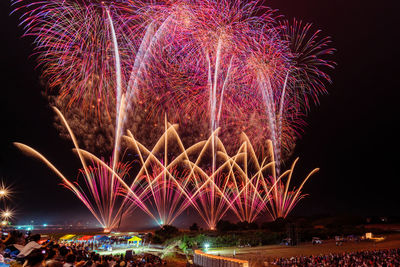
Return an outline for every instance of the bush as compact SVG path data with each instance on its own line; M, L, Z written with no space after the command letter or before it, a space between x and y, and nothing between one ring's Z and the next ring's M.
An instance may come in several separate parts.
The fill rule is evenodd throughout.
M153 241L155 243L163 243L167 240L177 236L179 235L179 231L176 227L169 225L164 225L162 228L156 231L155 232L155 236L154 234Z
M286 223L285 219L281 218L279 218L274 221L270 222L264 222L261 227L263 229L267 229L273 232L282 232L286 231Z
M195 232L199 231L199 225L198 227L197 223L193 223L189 228L190 231L194 231Z
M234 231L239 230L254 230L258 229L258 225L254 222L252 223L246 222L248 221L239 222L235 224L228 221L222 220L220 220L217 224L217 230L220 232Z
M238 230L256 230L258 229L258 225L254 222L253 223L249 223L246 221L242 222L238 222L236 225Z
M216 227L219 232L233 231L237 229L237 225L232 223L228 221L223 220L219 220L216 226Z

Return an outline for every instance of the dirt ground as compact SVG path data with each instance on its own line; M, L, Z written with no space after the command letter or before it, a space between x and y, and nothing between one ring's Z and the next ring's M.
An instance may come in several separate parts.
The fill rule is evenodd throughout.
M386 235L385 240L378 242L372 241L348 242L344 242L342 246L336 246L335 241L333 240L324 241L323 244L312 245L311 242L292 247L276 245L245 248L228 248L217 250L213 250L209 252L211 254L232 257L235 252L237 258L247 260L249 260L251 266L263 266L263 262L270 262L273 258L299 256L305 256L325 254L334 253L349 252L367 250L374 250L385 249L400 248L400 234Z
M305 243L292 247L277 245L243 248L232 248L212 249L208 252L209 254L232 257L235 252L237 258L247 260L249 261L251 267L265 266L269 266L268 264L273 258L284 257L301 256L318 255L323 254L347 252L367 250L374 250L385 249L400 248L400 234L394 234L392 235L386 235L384 240L379 242L371 241L349 242L344 242L342 246L336 246L335 241L331 240L324 241L323 244L313 245L310 243ZM167 263L166 267L186 267L186 261L183 257L179 258L166 257Z
M164 259L167 261L166 267L186 267L187 260L186 259L181 257L182 258L174 258L168 257Z

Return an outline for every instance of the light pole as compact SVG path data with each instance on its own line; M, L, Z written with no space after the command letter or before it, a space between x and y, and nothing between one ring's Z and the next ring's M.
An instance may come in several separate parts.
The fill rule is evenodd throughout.
M6 196L8 192L7 191L6 189L0 189L0 197L2 197L2 198Z
M6 187L5 187L4 183L1 183L0 190L0 199L2 200L3 204L3 209L7 208L6 207L6 199L9 198L10 192L8 188Z
M8 197L9 193L7 189L2 186L0 189L0 199L1 197L3 204L4 209L6 204L6 200Z
M10 210L7 208L6 201L10 196L10 192L9 188L4 185L4 182L2 182L0 186L0 201L2 201L2 208L0 216L2 220L1 223L1 227L4 227L8 225L10 219L12 218L13 214L12 210Z
M2 228L6 227L9 223L9 219L12 218L13 214L11 211L6 209L7 210L2 211L1 216L2 220L1 222L1 226Z
M12 212L9 210L4 210L1 215L4 220L7 220L11 218L12 216Z

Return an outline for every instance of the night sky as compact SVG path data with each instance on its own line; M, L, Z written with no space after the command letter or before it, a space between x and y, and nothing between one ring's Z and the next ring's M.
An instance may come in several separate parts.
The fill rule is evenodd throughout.
M296 207L293 214L304 215L328 214L333 215L343 214L400 216L400 195L399 191L400 179L398 168L399 139L397 130L399 123L399 43L394 41L399 38L398 9L394 8L397 1L301 0L274 0L264 2L290 19L294 17L312 23L333 39L333 45L338 50L333 58L338 67L330 73L334 82L328 88L329 94L320 97L320 105L312 108L306 120L308 124L295 150L294 157L300 157L296 172L297 182L309 171L316 167L322 168L305 186L304 192L311 194ZM72 220L93 220L86 209L71 192L60 186L60 179L42 163L19 152L11 143L17 141L32 146L46 156L68 177L76 177L79 164L77 157L71 152L72 142L60 138L52 123L53 114L42 94L44 88L40 83L40 70L36 68L35 56L31 56L33 52L32 38L21 38L22 32L16 15L9 15L11 8L7 0L0 1L1 37L1 122L0 179L13 186L15 193L12 206L16 208L18 221L23 222L34 220L39 223Z

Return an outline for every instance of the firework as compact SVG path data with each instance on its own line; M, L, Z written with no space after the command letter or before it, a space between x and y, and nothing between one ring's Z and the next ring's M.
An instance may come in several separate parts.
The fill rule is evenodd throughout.
M296 191L288 191L295 163L290 170L282 172L283 163L291 153L304 125L304 119L312 101L317 103L319 95L326 92L325 83L331 81L325 70L335 65L326 57L335 51L329 47L330 38L319 38L320 31L313 32L310 25L295 21L291 24L278 20L274 12L255 1L248 2L220 0L168 1L119 1L112 5L90 1L34 1L28 4L21 0L14 2L17 10L22 10L22 23L25 27L27 36L34 36L37 47L38 59L50 87L59 90L57 104L72 120L72 130L62 114L56 110L74 144L83 166L83 173L90 192L99 192L99 184L107 182L110 186L105 189L104 201L110 204L106 210L95 196L96 209L82 192L67 181L52 164L36 151L20 145L47 163L105 226L115 228L116 195L124 195L116 214L120 214L129 207L138 206L160 224L172 223L187 206L195 208L211 229L230 210L241 220L254 221L261 212L267 210L273 218L286 217L301 198L303 185L316 170L310 174ZM104 129L101 135L108 144L102 153L112 152L112 161L108 164L91 153L78 147L74 132L87 132L87 128ZM142 168L129 185L121 175L121 147L127 145L136 151ZM167 124L167 117L187 128L183 135L190 136L190 146L187 150L177 132L176 125ZM85 158L90 158L97 167L88 168ZM97 119L94 127L83 125L81 118L86 118L91 125ZM96 119L92 117L88 109L96 110ZM174 138L175 147L171 148L170 138ZM174 159L169 158L170 153L177 155ZM244 132L244 141L238 137ZM259 152L263 161L257 161ZM152 151L146 148L154 144ZM122 138L127 129L128 135Z
M113 31L118 31L119 53L123 67L122 70L129 71L129 67L122 63L130 62L135 53L129 40L131 39L129 29L124 27L124 22L118 20L119 16L115 15L112 23L105 7L100 4L90 3L85 3L78 1L40 1L28 3L19 0L12 3L16 6L16 11L22 11L21 19L25 32L25 36L31 36L35 37L36 52L39 64L43 70L43 75L49 87L59 92L60 97L70 96L67 104L71 105L75 102L79 103L86 110L94 107L98 109L106 107L110 104L110 97L115 96L116 80L115 48L112 44ZM114 8L115 13L119 12Z
M106 168L106 163L102 164L97 162L94 167L88 166L83 161L84 169L80 171L83 178L84 182L73 181L67 178L47 159L41 154L39 152L28 146L20 143L14 143L20 150L28 154L41 160L61 178L63 186L71 190L88 209L96 219L107 232L114 228L121 222L118 221L132 209L128 206L125 207L125 201L118 210L116 201L119 193L122 181L118 174L112 172L110 167ZM118 172L126 176L127 164L118 164ZM115 183L112 189L117 191L112 192L110 191L112 183ZM113 175L119 179L110 180Z
M317 103L318 95L325 92L324 81L330 81L329 77L321 68L332 67L333 63L325 58L334 51L328 47L330 38L319 38L319 31L311 32L311 25L295 21L292 25L285 21L277 21L274 12L253 2L245 3L238 1L173 1L159 2L121 1L110 7L93 1L70 1L40 1L27 4L22 1L14 1L17 10L21 10L26 33L36 38L38 58L51 87L60 89L60 97L70 96L63 106L71 106L75 103L94 108L101 114L104 107L109 112L114 105L117 121L120 113L138 113L132 100L145 104L150 113L147 118L167 115L171 119L185 126L187 120L208 120L208 127L202 127L201 133L206 137L220 126L220 136L227 143L235 141L243 130L249 135L257 147L266 147L265 139L271 139L275 148L277 165L290 154L304 124L303 120L305 112L309 107L309 97ZM123 114L121 122L115 131L121 132L128 121ZM126 102L124 110L120 110L121 98L124 93Z
M216 136L217 131L209 138L185 148L176 130L177 125L171 125L165 121L165 131L151 150L147 148L135 139L130 130L125 138L129 146L134 149L138 156L137 164L141 166L129 183L127 178L131 165L118 162L113 169L113 160L107 163L89 152L79 148L74 135L65 119L59 111L55 109L68 130L75 145L75 150L81 160L83 168L80 173L83 180L72 181L66 178L53 164L37 151L21 143L14 143L18 148L41 160L53 170L63 180L63 185L74 193L90 211L106 230L117 228L123 218L138 207L148 214L158 225L171 224L184 210L190 206L196 210L210 229L215 229L216 224L230 210L242 221L253 222L260 214L268 213L274 218L286 216L303 196L301 191L304 184L317 169L309 174L298 189L294 191L288 191L296 159L291 169L283 173L280 177L276 177L275 162L269 159L273 159L272 142L268 142L271 148L269 157L263 159L260 164L250 141L247 136L243 134L243 143L235 155L229 155L220 139ZM179 153L173 156L167 149L172 146L177 146ZM281 181L285 175L289 177L283 189ZM216 143L214 152L211 147L213 138ZM86 163L87 159L93 160L91 167ZM214 170L210 160L216 164ZM216 155L218 159L212 159Z
M124 216L139 205L144 211L150 213L142 203L140 199L130 187L126 184L125 180L129 170L129 164L117 163L113 160L108 164L86 151L79 148L74 133L72 132L68 123L62 114L58 109L54 109L67 129L74 144L77 153L83 168L79 171L85 182L72 181L64 176L53 164L40 153L34 149L21 143L14 143L20 150L28 154L41 160L61 178L64 186L73 192L89 210L106 231L108 231L116 227ZM92 160L93 166L88 166L87 161L88 157ZM126 200L127 196L134 201L128 202Z
M218 221L224 217L229 210L233 212L240 221L254 222L260 214L268 214L273 218L286 217L299 200L303 198L302 189L306 182L318 169L313 170L304 180L299 188L293 191L289 188L296 160L290 169L284 172L277 178L272 142L268 142L270 150L269 155L260 162L248 137L243 133L242 145L233 157L228 154L222 142L217 136L217 131L207 139L194 144L186 149L176 130L176 125L166 124L166 130L151 150L138 142L130 132L124 137L138 155L141 168L130 187L137 188L139 184L143 188L143 192L139 196L142 202L153 207L153 216L158 224L172 223L184 210L190 206L196 210L210 229L214 229ZM180 148L171 151L181 151L173 156L168 149L172 145ZM216 141L216 151L212 151L212 138ZM287 176L287 180L282 191L282 185ZM212 161L217 165L213 171ZM218 159L211 159L216 155Z

